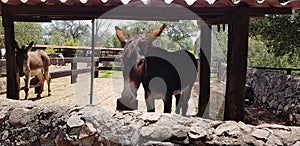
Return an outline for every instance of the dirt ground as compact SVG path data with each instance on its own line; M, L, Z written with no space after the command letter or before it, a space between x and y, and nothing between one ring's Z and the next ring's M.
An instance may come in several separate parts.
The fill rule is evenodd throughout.
M29 99L39 103L52 104L75 105L85 105L90 104L91 84L91 76L90 73L80 74L77 79L77 83L71 84L71 77L65 77L54 79L53 78L51 84L52 96L47 96L47 86L45 83L45 88L41 98L35 98L34 90L32 87L29 92ZM112 110L116 110L116 100L121 97L121 92L123 88L123 79L120 71L106 78L94 78L92 105L101 106ZM209 114L210 118L215 119L221 120L223 116L224 96L224 87L220 84L211 84L211 102L209 108ZM199 87L197 82L195 82L195 85L192 91L191 98L189 101L188 115L195 116L197 112L198 100L198 93ZM137 99L139 100L138 106L138 110L146 111L143 90L141 86L138 91L138 95ZM163 105L162 100L155 100L156 108L156 112L163 112ZM55 71L59 70L70 69L70 66L51 66L50 71ZM20 94L21 99L25 98L24 91L21 91ZM6 98L6 94L1 94L0 98ZM173 103L173 111L175 108L175 97Z

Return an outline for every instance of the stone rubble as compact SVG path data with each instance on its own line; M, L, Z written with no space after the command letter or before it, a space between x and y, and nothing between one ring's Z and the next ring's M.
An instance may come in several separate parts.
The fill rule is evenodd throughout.
M92 145L156 145L164 146L183 145L299 145L300 141L300 127L296 127L270 124L264 124L256 126L244 124L243 122L225 121L215 121L194 117L189 118L174 114L150 113L135 111L128 111L124 112L116 111L111 111L100 107L92 106L66 106L38 104L31 101L15 101L7 99L0 99L0 145L41 145L50 146L81 145L85 146Z

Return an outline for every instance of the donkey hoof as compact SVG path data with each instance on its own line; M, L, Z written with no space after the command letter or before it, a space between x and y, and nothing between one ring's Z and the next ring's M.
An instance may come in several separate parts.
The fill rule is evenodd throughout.
M41 95L39 94L38 93L37 98L41 98Z
M48 92L48 96L51 96L53 94L49 93Z

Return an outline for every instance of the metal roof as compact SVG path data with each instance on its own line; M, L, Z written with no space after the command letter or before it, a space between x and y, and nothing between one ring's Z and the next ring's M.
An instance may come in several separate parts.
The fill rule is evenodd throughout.
M300 1L298 0L291 0L287 2L283 3L281 3L277 0L265 0L261 1L253 0L241 0L234 2L230 0L159 0L165 3L167 5L171 5L176 4L185 7L238 7L242 6L249 7L291 7L295 9L300 9ZM59 6L63 5L68 6L102 6L100 7L116 6L125 5L136 2L142 0L2 0L0 1L4 4L11 5L40 5ZM146 5L153 5L164 7L159 1L149 0L143 0L142 2ZM148 4L146 3L149 1L151 2Z
M282 4L277 0L266 0L262 1L250 0L241 0L234 2L231 0L190 0L186 1L182 0L1 0L1 14L6 13L13 17L13 20L18 21L40 21L63 20L77 20L98 18L117 7L122 7L119 12L108 15L104 15L102 18L119 19L128 19L161 20L195 19L195 16L199 16L203 19L209 19L241 12L251 16L263 16L266 14L290 14L292 9L300 9L300 0L291 0ZM178 8L179 6L187 8L187 10L194 12L197 15L191 16L188 11ZM150 2L148 4L144 1Z

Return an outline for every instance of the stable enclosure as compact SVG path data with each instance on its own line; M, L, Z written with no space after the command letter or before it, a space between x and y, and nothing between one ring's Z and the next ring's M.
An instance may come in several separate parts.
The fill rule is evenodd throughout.
M88 145L92 144L107 145L113 144L130 145L142 144L155 145L193 144L200 145L264 145L299 145L299 128L265 124L256 126L248 125L237 121L244 121L244 112L246 85L249 21L250 17L263 17L269 15L291 14L293 9L300 9L300 1L291 1L284 3L280 3L276 0L268 0L261 2L253 0L243 0L236 2L228 0L222 0L211 2L204 0L197 0L192 3L188 1L175 0L170 2L161 0L144 1L132 0L125 4L118 0L101 1L97 0L70 0L66 1L58 0L51 0L43 1L37 0L21 1L17 0L9 1L1 0L1 13L5 30L5 35L7 79L7 99L1 100L0 120L1 128L0 134L2 138L1 143L8 144L12 142L16 144L25 144L74 145L79 144ZM95 52L94 35L91 36L92 43L91 48L92 54L89 60L92 64L90 70L81 74L71 71L66 74L76 77L74 81L85 83L69 86L71 90L80 97L75 99L76 103L91 104L96 105L76 106L40 105L30 101L13 101L9 99L19 99L19 77L16 71L15 51L14 38L15 40L14 22L19 21L48 22L52 20L92 20L92 31L94 31L94 22L96 18L104 19L173 21L186 20L197 20L197 24L201 33L199 37L201 41L197 47L200 69L198 73L200 76L197 82L198 86L193 88L197 96L192 99L194 108L192 116L209 117L207 109L211 95L210 90L210 77L212 30L212 25L228 24L228 44L227 57L224 111L224 120L234 120L232 121L214 121L193 117L187 118L174 114L147 113L139 111L121 111L107 110L106 103L96 102L97 95L108 94L105 90L96 90L95 85L102 82L94 79ZM102 86L113 86L118 89L123 89L119 83L123 81L120 72L113 77L118 83L102 84ZM115 104L115 100L121 96L121 92L115 92L107 102ZM86 65L86 62L75 61L76 66L71 67L71 70L77 70ZM58 98L44 102L52 103L60 99ZM60 88L59 92L64 95L66 89ZM36 130L31 124L38 125ZM51 99L51 96L40 100ZM103 105L100 107L94 107L99 104ZM65 102L72 103L74 100Z

